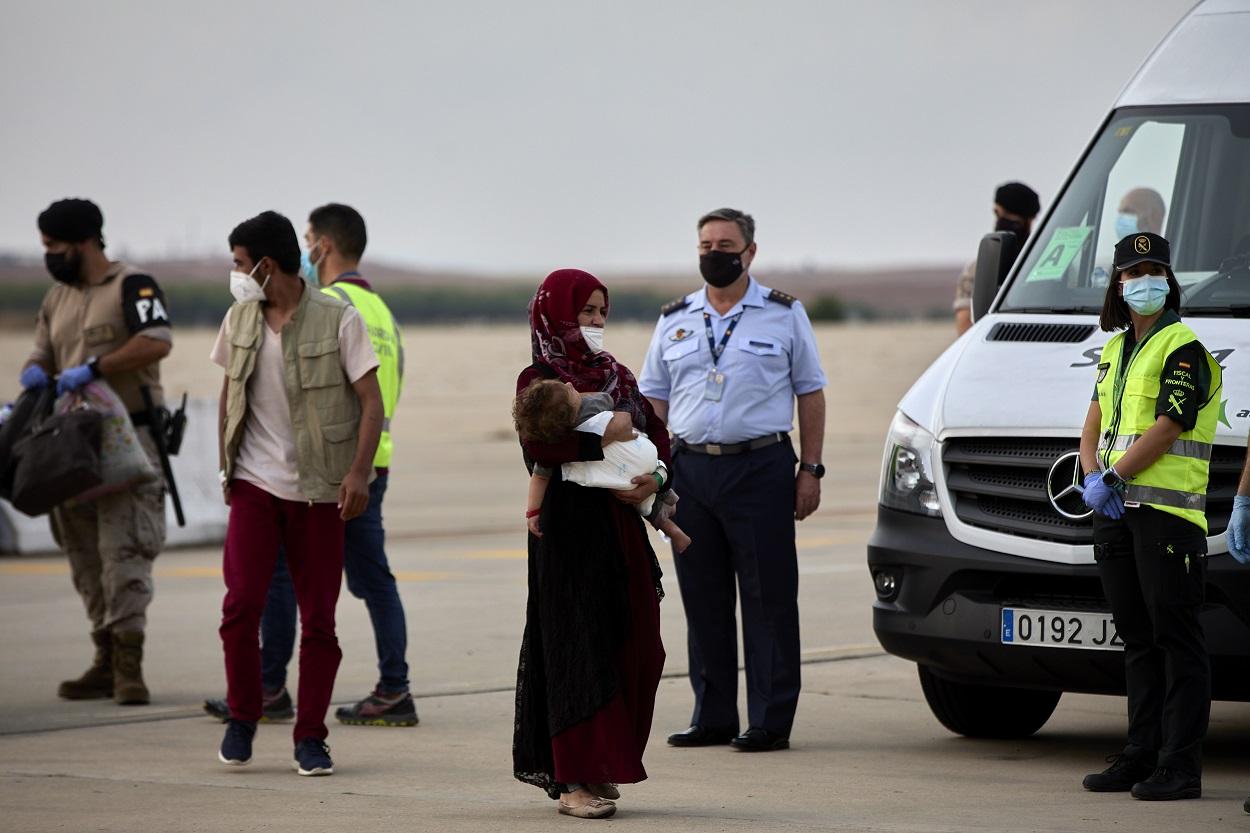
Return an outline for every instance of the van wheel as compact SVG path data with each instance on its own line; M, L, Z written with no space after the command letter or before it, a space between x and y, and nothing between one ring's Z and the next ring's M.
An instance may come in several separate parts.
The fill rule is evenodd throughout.
M943 725L952 732L969 737L1004 739L1030 737L1042 727L1054 711L1062 692L959 683L942 678L924 665L917 665L923 693L932 712Z

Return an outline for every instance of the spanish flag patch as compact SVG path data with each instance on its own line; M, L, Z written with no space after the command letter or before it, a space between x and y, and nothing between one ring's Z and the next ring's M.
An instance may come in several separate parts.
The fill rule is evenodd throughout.
M1178 366L1181 368L1186 369L1190 369L1191 365L1187 363L1182 361L1183 362L1178 362Z
M144 287L139 290L138 295L143 298L152 297L155 293L153 288L149 287Z

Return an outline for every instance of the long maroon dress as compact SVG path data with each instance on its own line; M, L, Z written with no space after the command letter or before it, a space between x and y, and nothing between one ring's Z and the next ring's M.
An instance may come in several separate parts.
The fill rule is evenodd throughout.
M637 783L647 778L642 759L651 728L655 697L665 658L660 632L657 562L637 509L618 500L609 491L553 481L549 488L559 514L543 512L544 539L529 538L532 565L530 595L552 592L534 577L543 563L560 556L544 546L548 538L557 550L560 545L552 536L554 525L582 527L591 513L607 516L610 537L617 543L608 557L618 560L609 592L621 598L593 605L601 611L623 601L625 619L615 637L604 640L616 649L611 661L616 685L604 685L605 669L596 669L592 658L574 656L551 659L552 650L545 651L545 673L525 681L526 646L533 654L538 638L569 642L565 629L585 630L571 612L567 622L544 621L541 604L531 604L529 613L540 621L529 621L518 685L518 733L523 729L521 700L527 687L544 689L548 704L567 693L560 690L570 685L567 675L597 675L588 716L552 733L552 723L568 721L547 717L551 754L550 765L535 766L533 761L514 761L518 778L546 789L554 798L560 786L572 783ZM527 461L554 467L562 463L602 457L598 436L584 434L557 444L524 443ZM653 412L648 413L648 435L667 464L670 449L664 425ZM553 490L576 490L575 504L566 515L559 511L560 503ZM518 390L546 374L531 366L518 378ZM594 531L579 527L572 532L573 541L583 540ZM575 704L586 711L585 698L574 695ZM550 666L561 661L567 667L558 673ZM552 607L565 610L571 606L558 601ZM594 709L593 697L608 699ZM592 653L599 649L591 643L584 647ZM574 580L571 592L581 593ZM585 558L585 549L573 557ZM581 440L591 436L593 445Z
M528 585L526 625L519 657L513 751L514 777L540 787L555 799L573 783L635 783L647 777L642 762L665 656L659 632L660 569L635 507L620 502L610 491L563 482L558 471L562 463L604 459L600 436L569 430L560 442L522 444L528 469L538 462L554 469L539 516L542 538L528 537ZM672 462L666 427L640 392L633 374L609 353L587 341L582 328L607 315L608 289L593 275L573 268L551 272L538 287L529 309L533 364L518 376L517 392L539 378L560 379L582 392L609 393L615 410L628 413L635 428L648 434L665 464Z

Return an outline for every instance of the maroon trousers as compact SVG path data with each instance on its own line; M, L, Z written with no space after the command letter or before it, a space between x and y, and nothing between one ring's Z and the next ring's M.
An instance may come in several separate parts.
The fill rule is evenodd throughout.
M341 655L335 632L335 610L343 577L344 524L334 503L310 504L279 499L251 483L237 479L230 482L231 503L223 559L223 574L226 586L220 635L224 647L228 703L233 719L258 722L262 713L262 693L259 627L280 546L284 548L297 599L301 627L295 743L307 738L324 739L328 734L325 720Z

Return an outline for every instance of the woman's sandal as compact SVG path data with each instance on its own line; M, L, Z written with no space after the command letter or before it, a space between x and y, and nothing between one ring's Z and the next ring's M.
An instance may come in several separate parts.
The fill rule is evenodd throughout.
M581 805L567 805L563 799L558 800L558 813L584 819L604 819L609 818L615 814L617 807L613 802L596 797Z
M586 789L594 795L602 799L615 800L619 799L621 795L617 785L609 783L589 783L585 785Z

